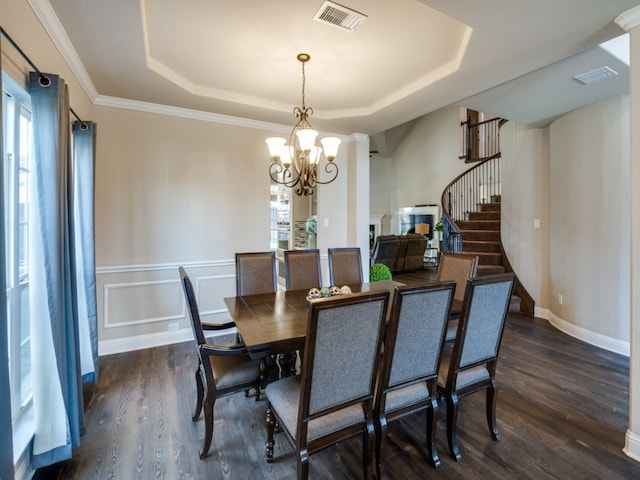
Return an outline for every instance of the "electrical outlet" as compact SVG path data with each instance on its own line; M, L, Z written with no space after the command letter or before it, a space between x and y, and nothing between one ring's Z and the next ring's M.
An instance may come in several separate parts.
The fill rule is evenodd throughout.
M168 326L168 331L178 331L179 327L179 323L177 322L173 322L175 323L169 323Z
M559 305L563 305L563 296L562 294L558 294L558 301Z

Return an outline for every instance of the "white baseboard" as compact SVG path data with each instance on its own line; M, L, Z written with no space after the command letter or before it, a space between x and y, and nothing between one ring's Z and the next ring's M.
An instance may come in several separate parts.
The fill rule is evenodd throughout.
M629 357L630 355L630 342L617 339L589 330L566 321L557 316L547 309L542 309L536 307L534 313L536 317L542 318L547 320L555 327L567 334L573 337L595 346Z
M98 348L99 356L121 353L160 346L167 345L189 341L193 341L193 334L192 329L188 328L175 331L171 331L140 335L136 336L112 340L98 341ZM213 335L206 335L209 337L224 335L236 332L233 328L217 332Z
M635 460L640 462L640 435L634 433L629 430L627 430L625 437L625 446L623 450L626 455Z

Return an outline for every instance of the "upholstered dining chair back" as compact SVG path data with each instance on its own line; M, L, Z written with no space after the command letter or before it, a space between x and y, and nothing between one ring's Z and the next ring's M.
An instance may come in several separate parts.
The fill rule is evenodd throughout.
M322 287L321 266L320 261L320 254L318 249L307 249L305 250L286 250L284 253L284 262L286 290L298 290Z
M275 252L271 251L265 252L236 253L235 257L236 271L236 295L241 296L275 292L277 288L276 259Z
M478 256L463 254L442 253L438 268L437 279L439 282L446 281L455 281L457 286L454 298L461 302L464 298L467 280L471 278L475 278L477 273Z
M330 284L340 286L356 284L362 284L363 280L362 265L360 248L356 247L346 247L342 248L328 248L328 260L330 279Z
M217 398L245 390L246 397L250 389L254 389L258 400L261 386L260 365L260 360L250 358L244 344L238 344L219 346L208 344L203 330L217 330L233 327L233 323L217 325L202 323L200 317L195 294L191 280L183 267L178 267L198 356L198 364L195 371L197 396L195 412L192 416L192 421L196 422L204 409L205 430L203 447L200 453L200 458L204 459L208 454L213 436L214 418L214 406Z
M495 379L497 360L515 278L513 272L498 275L482 276L467 281L465 297L452 352L445 351L442 357L438 380L438 392L445 398L447 405L447 434L450 453L458 461L461 457L456 439L456 424L459 399L481 390L486 390L486 415L491 436L495 440L500 439L495 418L497 384Z
M269 384L265 391L267 399L267 461L273 460L275 426L277 422L296 448L298 479L307 479L309 467L308 462L311 454L354 436L363 437L363 465L365 478L372 478L374 445L373 402L376 372L381 350L389 295L389 291L382 290L310 300L302 375L286 378Z
M375 407L376 431L376 451L378 478L380 478L386 441L387 422L416 411L427 409L426 439L431 463L435 466L441 464L433 441L435 436L437 404L436 393L437 385L436 380L456 283L448 282L428 285L397 287L394 293L391 316L386 330L384 347L383 362L377 386Z

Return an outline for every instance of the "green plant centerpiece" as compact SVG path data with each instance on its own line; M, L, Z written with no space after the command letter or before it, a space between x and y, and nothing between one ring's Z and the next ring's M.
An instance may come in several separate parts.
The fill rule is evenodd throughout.
M392 275L391 271L388 266L381 263L376 263L370 267L369 274L369 281L372 282L390 280L392 280Z

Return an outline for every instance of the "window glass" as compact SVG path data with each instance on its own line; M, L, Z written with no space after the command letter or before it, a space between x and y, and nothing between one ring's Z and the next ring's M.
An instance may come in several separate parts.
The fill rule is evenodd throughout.
M3 160L4 186L3 190L5 210L6 279L7 289L6 293L7 305L9 344L9 357L11 392L12 416L15 421L30 403L32 394L31 387L31 338L29 310L29 199L30 175L33 157L33 137L29 94L3 73L3 124L4 156Z

